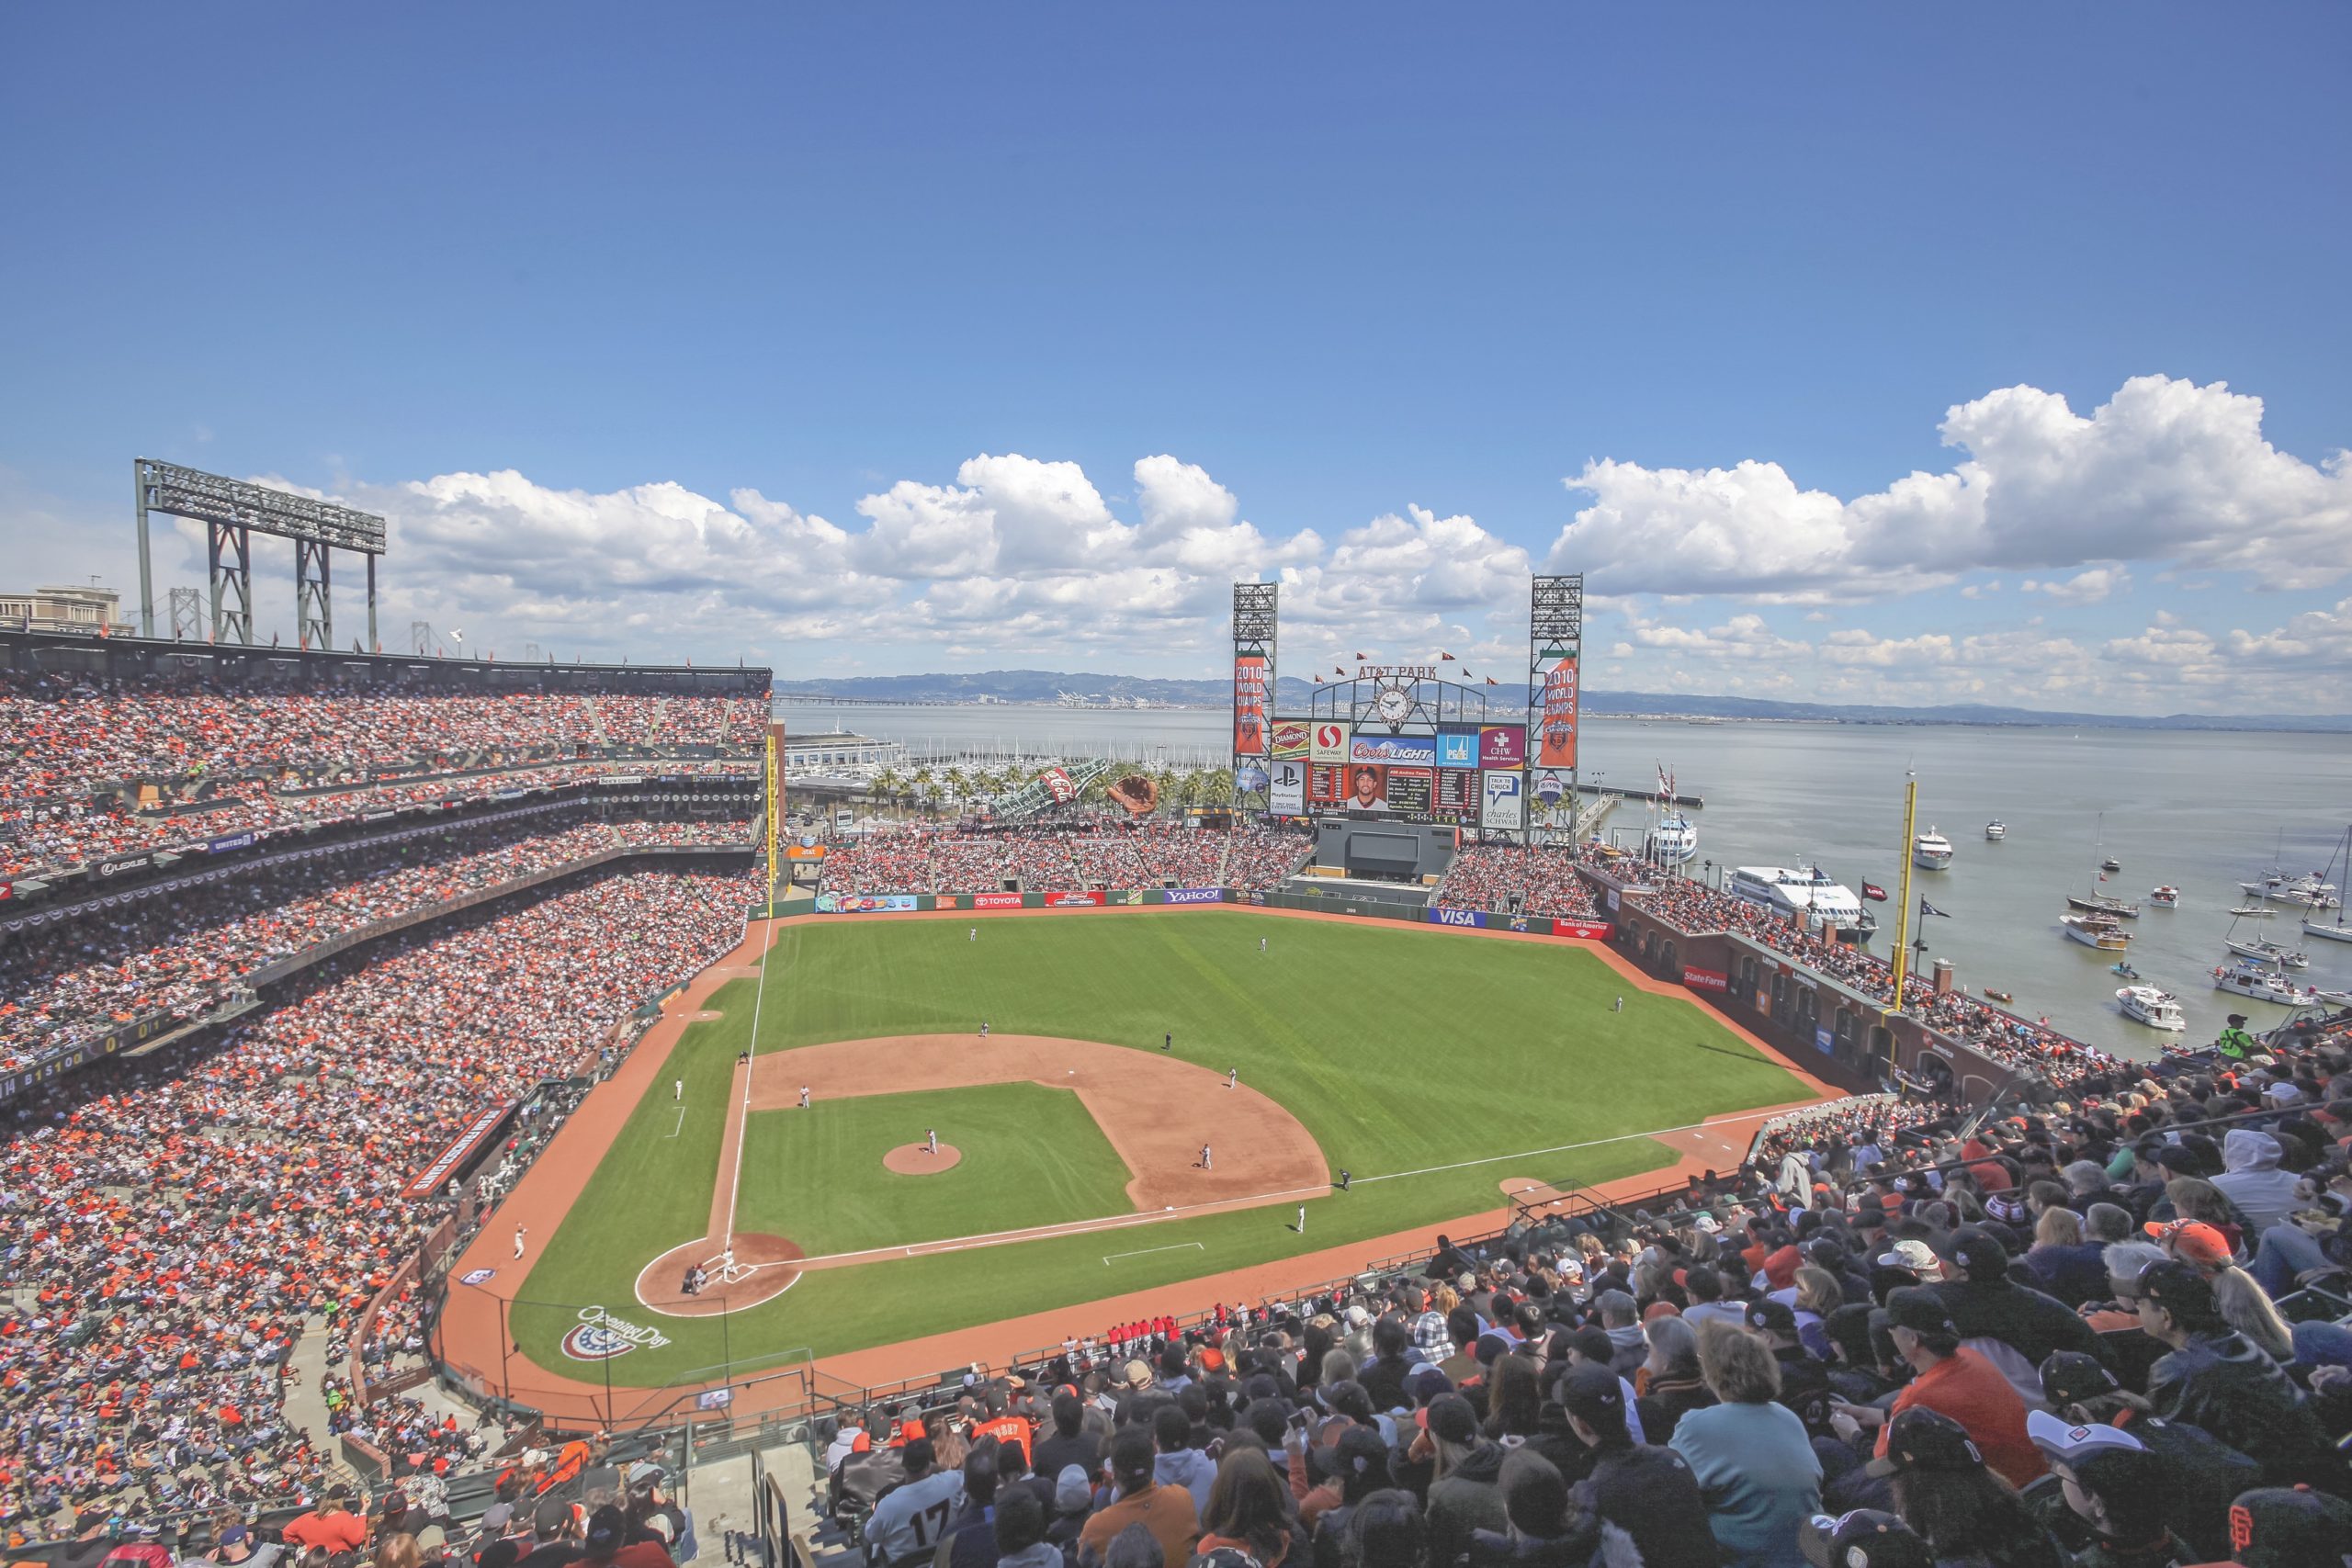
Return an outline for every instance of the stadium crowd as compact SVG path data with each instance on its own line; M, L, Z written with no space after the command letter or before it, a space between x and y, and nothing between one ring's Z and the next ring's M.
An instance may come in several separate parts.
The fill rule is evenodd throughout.
M579 1070L634 1008L732 949L758 886L752 874L594 871L542 897L501 900L378 948L325 961L266 1011L146 1061L110 1060L32 1088L0 1111L0 1261L14 1290L0 1300L0 1520L16 1529L78 1509L87 1520L314 1498L325 1475L327 1433L294 1429L283 1412L287 1358L310 1318L336 1337L448 1211L443 1196L404 1200L401 1189L476 1111ZM462 1436L425 1437L405 1407L351 1410L345 1390L335 1424L388 1437L424 1471L469 1445ZM405 1333L414 1322L396 1312L382 1332Z
M1594 919L1598 913L1590 886L1576 871L1576 858L1569 851L1534 846L1476 844L1462 847L1435 894L1434 903L1444 908L1520 912L1576 919Z
M637 752L729 750L747 754L742 761L694 760L663 771L753 773L767 708L756 696L647 696L620 691L464 694L435 686L216 685L204 681L111 681L11 670L0 671L0 878L235 834L342 818L388 805L485 795L496 790L640 772L642 764L600 760Z
M633 815L579 820L559 812L514 816L386 843L368 841L254 870L187 893L110 898L0 942L0 1072L28 1066L133 1020L158 1016L178 1022L202 1016L255 969L377 921L405 915L476 890L625 846L743 846L753 827L749 816L673 820Z
M1688 934L1725 931L1745 935L1883 1004L1894 997L1891 964L1861 948L1808 931L1765 907L1690 879L1671 879L1639 897L1642 905ZM1956 989L1938 994L1931 980L1914 973L1905 976L1903 1007L1937 1029L1979 1048L1986 1055L2061 1089L2119 1066L2119 1058L2064 1036L2042 1021L2027 1021Z
M978 1368L945 1397L869 1409L833 1436L827 1456L831 1508L857 1528L874 1568L991 1562L1024 1568L1619 1568L1625 1564L1792 1568L2171 1568L2228 1561L2256 1568L2339 1568L2352 1546L2352 1305L2341 1294L2352 1274L2352 1031L2342 1021L2278 1042L2245 1066L2195 1055L2085 1074L2076 1099L2028 1115L1972 1119L1951 1107L1870 1095L1774 1120L1743 1167L1649 1208L1535 1215L1401 1272L1202 1315L1125 1321L999 1377Z
M1248 890L1275 885L1292 871L1308 846L1306 838L1292 832L1255 826L1228 831L1193 829L1163 822L1113 823L1071 829L1040 829L1009 832L911 827L872 829L831 848L825 863L823 889L838 895L994 892L1016 877L1027 892L1068 889L1236 886Z

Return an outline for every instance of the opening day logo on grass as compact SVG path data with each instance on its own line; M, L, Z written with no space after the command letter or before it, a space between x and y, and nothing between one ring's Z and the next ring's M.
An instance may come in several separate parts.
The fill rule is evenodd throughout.
M560 1346L564 1356L581 1361L600 1361L613 1359L640 1347L658 1349L671 1343L661 1332L611 1316L599 1305L581 1308L578 1324L566 1333Z

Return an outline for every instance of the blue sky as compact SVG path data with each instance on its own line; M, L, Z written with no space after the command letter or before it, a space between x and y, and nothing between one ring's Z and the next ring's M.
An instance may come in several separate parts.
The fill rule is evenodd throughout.
M1287 649L1506 657L1532 569L1589 570L1596 685L2158 711L2352 706L2352 398L2346 172L2352 164L2352 12L2342 6L1991 6L1349 7L12 7L0 14L0 534L13 578L131 580L126 461L138 453L335 494L392 516L388 644L419 616L479 646L768 659L786 675L1027 665L1197 675L1214 671L1232 577L1283 576ZM157 589L201 576L187 538L164 542ZM290 581L268 557L263 621L290 619Z

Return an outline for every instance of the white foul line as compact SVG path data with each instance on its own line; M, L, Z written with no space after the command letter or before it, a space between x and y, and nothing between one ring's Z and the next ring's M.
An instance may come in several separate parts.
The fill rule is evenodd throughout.
M1197 1242L1184 1242L1163 1247L1105 1256L1102 1260L1105 1266L1116 1259L1137 1256L1143 1256L1172 1250L1180 1250L1189 1247L1204 1251L1204 1246Z
M755 996L755 1005L748 1051L742 1071L743 1089L741 1104L732 1110L738 1122L734 1162L730 1175L726 1229L722 1241L723 1247L731 1247L743 1147L748 1132L748 1116L752 1069L758 1047L761 1010L763 1000L765 971L775 935L772 906L765 931Z

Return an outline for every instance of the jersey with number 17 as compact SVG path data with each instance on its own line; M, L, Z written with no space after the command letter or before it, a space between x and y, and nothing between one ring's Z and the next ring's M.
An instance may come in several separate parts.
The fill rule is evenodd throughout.
M897 1563L932 1552L948 1531L963 1499L964 1484L961 1470L948 1469L904 1484L885 1495L876 1504L863 1533L870 1562L878 1564Z

